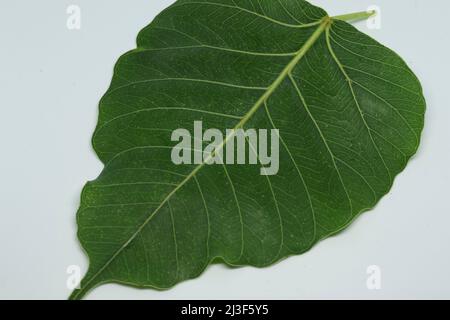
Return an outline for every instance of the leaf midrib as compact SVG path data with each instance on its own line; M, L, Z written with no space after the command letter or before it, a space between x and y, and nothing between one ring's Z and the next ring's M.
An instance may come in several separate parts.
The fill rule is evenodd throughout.
M331 23L333 19L328 16L323 17L321 20L316 29L304 44L296 53L292 60L285 67L280 74L268 88L263 95L259 98L246 115L244 115L237 125L233 128L232 132L237 129L242 128L267 100L287 77L318 39ZM90 289L90 285L94 279L98 277L115 259L141 232L159 211L167 203L171 197L198 173L210 159L213 155L211 154L203 163L194 168L188 176L184 179L162 200L160 204L138 228L130 237L111 257L101 268L86 281L81 289L80 289L72 294L71 299L76 299ZM235 134L231 133L224 140L215 150L221 150L234 135Z

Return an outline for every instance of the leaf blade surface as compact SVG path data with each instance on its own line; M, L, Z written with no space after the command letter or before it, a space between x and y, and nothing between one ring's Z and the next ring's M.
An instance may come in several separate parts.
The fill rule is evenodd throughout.
M177 2L162 13L138 35L138 48L122 56L117 63L111 86L101 101L98 125L93 138L93 146L106 167L98 178L85 186L77 216L80 241L90 257L90 267L79 288L70 297L80 298L93 287L105 282L117 282L141 287L168 288L181 281L198 276L213 260L218 259L230 265L267 266L287 256L304 252L318 241L345 228L359 213L373 207L392 186L393 180L417 149L422 128L425 105L418 79L396 54L344 22L330 19L324 11L303 1L260 1L257 7L254 1L185 1ZM209 128L278 128L280 133L280 172L274 176L260 176L259 166L213 165L174 165L170 160L172 130L180 128L192 129L195 120L201 120Z

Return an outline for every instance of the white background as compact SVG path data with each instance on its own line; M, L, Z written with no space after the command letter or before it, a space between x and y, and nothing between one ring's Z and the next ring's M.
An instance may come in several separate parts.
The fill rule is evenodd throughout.
M112 1L108 0L48 0L44 1L2 0L0 6L0 298L7 299L65 299L71 291L66 287L67 266L75 264L86 270L88 261L76 239L75 214L83 184L97 176L103 167L90 147L90 138L96 123L98 101L109 85L114 63L121 54L135 47L137 32L173 1L157 0ZM332 15L365 10L369 5L376 4L382 9L382 30L367 30L365 23L358 23L359 28L396 51L404 58L422 81L428 105L426 125L420 150L404 172L399 175L392 190L375 209L364 214L346 231L319 244L306 254L290 258L266 269L242 268L232 270L220 265L211 266L200 278L180 284L168 291L141 290L118 285L104 285L94 290L87 298L154 299L259 299L359 298L363 299L420 298L450 298L450 206L449 202L450 154L450 63L448 16L450 5L449 0L389 0L369 1L355 0L337 1L311 1L323 7ZM71 31L66 28L66 8L71 4L79 5L82 11L82 30ZM382 290L368 290L366 286L366 268L371 265L379 265L382 273Z

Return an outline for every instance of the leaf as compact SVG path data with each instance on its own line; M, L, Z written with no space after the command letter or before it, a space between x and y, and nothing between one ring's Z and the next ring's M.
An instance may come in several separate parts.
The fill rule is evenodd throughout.
M99 284L111 282L161 289L169 288L182 281L199 276L211 262L221 262L235 266L268 266L288 256L305 252L319 241L345 228L362 212L371 208L390 190L395 176L404 169L408 160L417 150L424 119L425 103L419 81L399 56L342 20L369 17L366 13L329 18L323 10L300 0L180 0L163 12L139 34L136 48L122 56L116 66L111 86L101 100L99 120L93 139L94 149L105 166L100 176L85 186L77 216L79 238L90 259L89 269L79 288L70 297L77 300ZM207 128L278 128L280 141L280 163L278 175L262 176L257 165L174 165L171 161L171 132L178 128L192 129L195 120L201 120Z

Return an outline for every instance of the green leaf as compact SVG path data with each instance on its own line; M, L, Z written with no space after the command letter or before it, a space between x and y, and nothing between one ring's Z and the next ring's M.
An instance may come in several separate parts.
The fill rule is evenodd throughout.
M161 289L169 288L182 281L199 276L211 262L221 262L235 266L268 266L288 256L305 252L319 241L345 228L362 212L371 208L390 190L395 176L404 169L408 160L417 150L424 119L425 103L419 81L399 56L342 20L366 18L371 14L361 13L331 18L321 9L299 0L180 0L163 12L139 34L136 48L122 56L116 66L111 86L101 100L99 120L93 139L94 149L105 166L100 176L85 186L77 216L79 238L90 259L89 271L70 298L79 299L98 284L111 282ZM202 120L204 128L279 128L280 160L278 175L262 176L258 165L174 165L171 160L171 131L180 128L191 130L196 120Z

